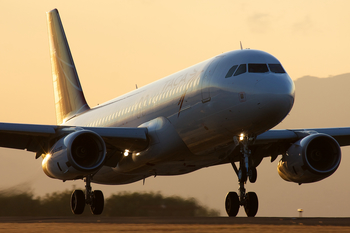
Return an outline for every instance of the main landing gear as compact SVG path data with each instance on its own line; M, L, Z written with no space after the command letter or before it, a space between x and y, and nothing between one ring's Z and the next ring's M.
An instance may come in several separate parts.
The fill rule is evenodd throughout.
M84 213L85 205L90 205L90 209L93 214L95 215L99 215L103 212L104 204L104 197L102 191L98 190L92 191L91 184L91 175L87 176L84 180L86 182L85 191L85 195L82 190L74 190L71 196L71 209L74 214L80 214Z
M239 210L240 206L244 206L245 211L248 217L254 217L258 210L258 200L257 196L255 192L248 192L247 194L244 186L248 178L251 183L253 183L257 180L257 171L255 167L250 166L249 156L251 155L251 151L249 149L249 144L254 141L254 137L245 137L241 142L241 151L242 155L240 159L240 166L238 170L234 162L231 163L232 166L236 173L238 177L239 183L239 195L235 192L229 192L226 197L225 206L227 214L231 217L235 217Z

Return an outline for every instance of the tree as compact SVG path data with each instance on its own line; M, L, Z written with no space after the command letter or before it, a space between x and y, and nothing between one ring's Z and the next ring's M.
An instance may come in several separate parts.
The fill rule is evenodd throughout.
M200 205L196 199L192 198L185 199L178 196L164 197L161 193L148 192L150 193L126 192L121 192L106 198L104 211L102 215L107 216L218 216L220 212ZM35 198L31 191L27 192L15 190L0 191L0 202L1 206L0 211L0 216L71 216L72 214L69 204L72 191L68 190L47 194L43 197L39 197ZM83 215L92 215L86 209Z
M152 192L147 193L127 192L120 192L109 197L106 202L104 213L108 216L218 216L220 211L209 209L200 205L199 204L196 199L192 198L187 199L177 196L165 197L161 194Z

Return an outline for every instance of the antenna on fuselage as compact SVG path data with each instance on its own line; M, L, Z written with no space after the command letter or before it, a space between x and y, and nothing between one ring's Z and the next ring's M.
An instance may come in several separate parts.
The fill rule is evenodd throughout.
M240 40L240 47L242 51L243 49L242 42Z
M136 89L138 89L137 83L136 85L135 83Z

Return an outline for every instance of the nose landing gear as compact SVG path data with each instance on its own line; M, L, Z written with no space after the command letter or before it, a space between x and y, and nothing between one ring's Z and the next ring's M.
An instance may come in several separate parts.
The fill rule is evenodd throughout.
M246 193L246 190L244 186L248 178L251 183L255 182L257 178L257 171L255 167L251 167L249 162L249 158L252 152L249 149L249 144L254 141L255 137L245 137L241 142L241 151L242 155L240 159L240 165L239 170L233 161L231 164L236 173L238 177L239 183L239 195L235 192L229 192L226 197L225 206L227 214L231 217L235 217L238 213L240 206L244 206L245 211L248 217L254 217L258 210L258 200L257 196L255 192L250 192Z
M95 215L99 215L103 212L104 204L104 197L102 191L98 190L92 191L91 184L91 175L87 176L84 180L86 182L85 191L85 195L82 190L74 190L71 196L71 209L73 213L78 215L83 213L85 208L85 204L90 205L90 209L93 214Z

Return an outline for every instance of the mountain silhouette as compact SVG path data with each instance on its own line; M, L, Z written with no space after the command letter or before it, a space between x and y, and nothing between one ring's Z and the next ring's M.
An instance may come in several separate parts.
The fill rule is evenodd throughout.
M339 75L326 78L319 78L311 76L305 76L296 80L295 83L295 102L292 110L283 122L279 124L276 128L280 129L291 128L313 128L336 127L350 127L350 102L349 104L350 96L350 73L349 73Z

